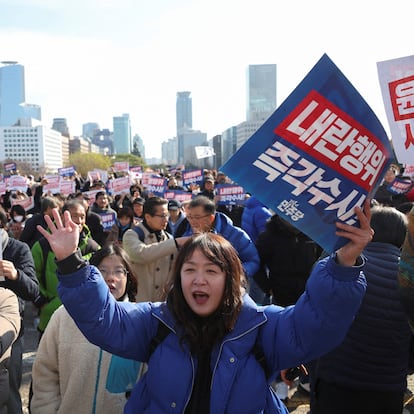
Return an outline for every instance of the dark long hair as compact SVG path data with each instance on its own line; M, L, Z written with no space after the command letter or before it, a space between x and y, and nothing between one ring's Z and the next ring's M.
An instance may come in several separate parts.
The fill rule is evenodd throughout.
M196 353L206 348L210 350L214 343L220 340L233 329L242 306L242 289L245 285L245 277L242 265L236 251L230 243L220 235L209 233L203 233L194 236L186 242L178 254L174 267L172 278L168 286L167 303L170 310L176 319L177 325L181 327L183 332L182 341L187 342L192 353ZM222 302L218 309L211 315L205 318L198 317L188 305L183 294L181 280L181 270L184 264L196 250L200 250L205 257L218 266L225 274L226 278Z
M130 264L130 260L128 255L124 249L119 245L110 243L101 249L94 253L90 260L90 264L98 267L103 259L109 256L116 256L120 257L122 262L124 266L127 271L127 278L126 293L130 302L135 302L138 289L138 284L137 279Z

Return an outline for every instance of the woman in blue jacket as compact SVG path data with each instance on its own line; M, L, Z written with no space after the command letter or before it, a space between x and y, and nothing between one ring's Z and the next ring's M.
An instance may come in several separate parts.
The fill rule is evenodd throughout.
M230 243L218 235L210 233L197 234L185 244L178 255L166 303L116 303L97 269L84 261L77 251L77 228L66 211L63 225L58 213L53 214L57 224L47 219L50 232L40 230L48 240L56 255L60 281L59 292L63 303L82 331L89 340L108 351L123 357L148 362L148 370L135 387L125 408L125 413L196 413L201 414L239 413L289 413L283 405L271 391L269 383L281 369L314 359L332 349L342 341L358 309L365 290L365 280L361 271L364 263L360 253L373 236L369 223L369 204L365 204L365 214L356 207L360 228L338 223L336 235L348 238L349 242L333 255L319 262L309 279L306 291L294 306L285 308L275 306L257 307L244 290L244 273L237 253ZM160 324L166 325L172 332L152 351L151 346ZM266 359L267 375L253 352L258 346Z

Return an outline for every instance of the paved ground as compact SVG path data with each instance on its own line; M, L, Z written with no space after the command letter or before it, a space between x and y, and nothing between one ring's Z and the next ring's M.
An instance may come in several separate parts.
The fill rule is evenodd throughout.
M28 401L29 387L31 379L31 369L37 347L38 333L34 325L34 319L36 316L36 312L32 304L28 303L26 306L25 317L25 330L23 368L23 380L21 390L21 392L24 409L23 413L28 414ZM290 413L297 414L307 414L309 410L308 398L295 388L290 389L288 406ZM407 404L403 414L414 414L414 400ZM414 393L414 374L408 378L409 390ZM407 400L409 399L409 395L407 395Z

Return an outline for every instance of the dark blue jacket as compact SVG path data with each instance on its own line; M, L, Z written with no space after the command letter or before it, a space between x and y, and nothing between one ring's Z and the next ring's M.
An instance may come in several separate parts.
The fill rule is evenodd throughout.
M367 261L364 271L367 281L367 290L361 306L343 343L339 347L322 358L315 364L316 376L324 380L353 389L379 391L404 391L406 387L406 381L409 343L411 335L406 314L404 312L398 290L398 281L397 276L400 251L396 246L386 243L371 242L364 251Z
M242 215L241 227L250 237L253 242L255 242L259 234L265 230L267 220L271 218L272 214L268 208L256 198L252 196L245 201L244 208Z
M229 241L238 253L238 255L243 265L247 277L250 278L258 271L260 264L260 259L256 247L246 232L240 228L233 225L232 221L224 213L216 212L212 230L213 233L219 234ZM183 236L188 236L192 235L192 228L189 226L186 232Z
M365 290L365 279L361 271L363 267L341 267L331 258L326 258L317 265L309 279L306 291L294 306L285 308L272 305L258 308L246 293L243 298L243 306L232 331L213 347L211 355L212 379L211 383L210 412L216 414L288 414L287 410L270 389L269 384L280 370L316 358L341 343L358 309ZM165 303L134 303L116 302L96 267L88 265L81 268L74 273L60 275L59 294L66 308L88 340L109 352L126 358L148 362L148 371L135 386L125 408L125 414L140 413L156 414L167 413L183 413L191 395L198 360L191 355L187 345L181 341L182 329L177 324ZM174 330L157 347L150 355L150 345L156 333L160 321ZM253 348L256 342L261 346L271 374L267 380L264 372L254 355Z

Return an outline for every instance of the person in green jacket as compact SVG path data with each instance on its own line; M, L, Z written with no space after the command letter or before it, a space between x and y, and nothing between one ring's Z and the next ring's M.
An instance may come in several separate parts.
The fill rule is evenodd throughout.
M56 274L55 256L48 243L45 238L42 238L34 244L31 250L35 265L36 275L39 281L40 293L34 303L40 310L38 329L42 335L53 313L61 304L57 290L58 280ZM83 257L88 260L100 247L96 241L92 239L89 228L85 225L86 215L85 207L82 202L76 199L71 199L66 202L62 209L62 215L67 209L70 213L73 221L79 225L80 233L78 246L81 251Z

